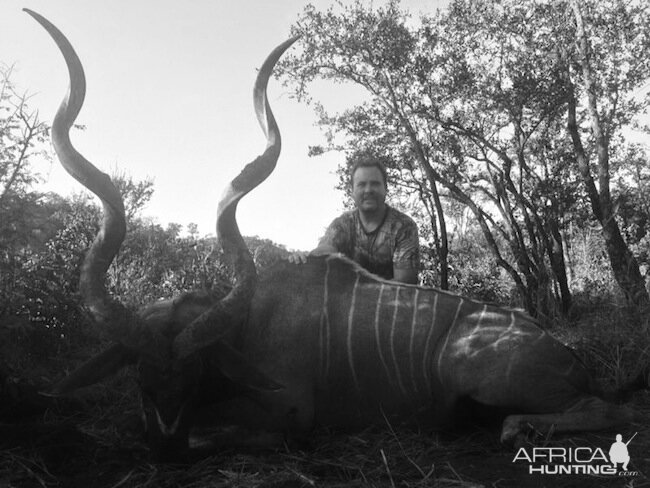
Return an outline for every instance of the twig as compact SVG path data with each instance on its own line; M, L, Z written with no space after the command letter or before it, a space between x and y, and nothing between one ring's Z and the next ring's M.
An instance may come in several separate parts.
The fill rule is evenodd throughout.
M117 488L125 483L132 475L134 471L135 470L131 470L124 478L110 488Z
M296 470L292 468L287 466L287 469L295 475L301 480L305 482L311 486L316 486L316 485L315 481L309 478Z
M416 462L412 460L406 452L399 438L393 428L391 424L385 414L382 407L381 412L383 417L388 427L390 432L396 441L402 453L405 457L418 471L423 478L423 481L429 477L435 466L434 466L427 476L424 472Z
M384 449L380 449L381 456L388 475L391 483L391 487L395 488L395 484L389 467L387 461L385 454L383 450Z

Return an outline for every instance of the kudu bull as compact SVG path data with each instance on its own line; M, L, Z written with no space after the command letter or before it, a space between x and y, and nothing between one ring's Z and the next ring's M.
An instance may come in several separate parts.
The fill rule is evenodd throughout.
M107 269L121 245L126 230L122 199L108 177L77 153L69 141L69 130L81 107L86 89L82 66L69 42L52 24L38 14L28 11L53 37L64 56L70 75L70 89L53 121L52 136L57 155L67 171L102 200L104 213L101 229L86 255L79 286L85 306L98 324L110 330L117 343L85 364L55 386L52 393L62 394L96 382L127 364L138 363L146 426L153 451L167 458L186 448L197 408L213 412L224 424L301 435L316 425L357 426L388 418L425 416L439 423L448 419L458 401L465 398L510 412L503 425L502 440L509 441L530 426L544 431L554 426L557 431L593 430L635 420L636 414L628 408L607 403L595 395L594 382L581 362L524 313L486 304L437 290L382 280L339 255L310 258L307 264L278 263L259 283L253 261L240 234L234 213L239 200L271 174L280 153L280 133L266 97L266 86L276 61L295 39L284 42L271 53L259 71L254 89L254 108L267 140L266 150L231 182L218 206L217 233L226 255L232 260L236 277L232 289L224 298L190 292L177 299L157 302L135 314L108 296L103 284Z

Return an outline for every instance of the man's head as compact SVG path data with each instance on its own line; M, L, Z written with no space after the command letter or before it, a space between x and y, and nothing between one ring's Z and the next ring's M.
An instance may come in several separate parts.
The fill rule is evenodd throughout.
M353 164L350 171L352 196L357 208L362 211L371 212L381 210L385 204L385 200L387 191L387 175L386 170L382 163L375 159L367 157L359 159Z

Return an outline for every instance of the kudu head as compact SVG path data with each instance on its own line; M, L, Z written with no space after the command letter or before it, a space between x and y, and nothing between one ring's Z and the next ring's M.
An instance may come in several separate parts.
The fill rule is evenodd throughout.
M257 276L253 259L240 233L235 216L238 201L263 181L274 169L281 147L280 133L267 99L266 88L275 63L296 38L289 39L274 49L259 70L254 88L254 109L267 141L265 151L245 168L227 187L218 205L217 235L226 256L232 263L235 278L232 288L225 296L215 297L189 293L177 299L157 302L136 313L108 295L105 285L106 273L121 245L126 233L125 211L121 195L109 178L75 150L70 140L69 132L82 106L85 94L85 79L81 62L66 37L50 22L35 12L24 9L45 28L61 50L69 71L70 87L57 112L52 127L53 146L63 167L79 182L99 197L103 206L103 217L99 232L87 252L81 270L79 289L83 304L100 328L108 333L114 344L90 360L53 387L51 394L64 394L97 382L128 364L137 364L149 445L157 458L172 458L187 446L193 408L206 381L213 381L212 387L234 382L239 388L276 389L281 387L249 363L230 343L239 325L243 324L256 286Z

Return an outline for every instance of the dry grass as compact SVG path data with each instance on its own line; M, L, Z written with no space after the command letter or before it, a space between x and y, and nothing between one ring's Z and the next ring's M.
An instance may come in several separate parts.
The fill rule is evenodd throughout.
M636 430L637 435L630 446L631 468L641 473L625 484L615 477L597 478L587 476L535 477L528 474L524 465L512 463L515 450L499 445L497 428L468 428L460 432L420 432L401 426L380 426L353 433L335 432L322 429L314 433L309 447L282 447L263 450L226 449L219 452L198 451L192 460L182 464L154 464L150 462L146 447L129 426L129 419L137 415L136 405L123 403L124 410L111 420L118 410L113 406L97 407L71 418L52 413L40 424L24 424L0 429L3 449L0 453L0 487L137 487L141 488L258 487L402 487L407 488L432 487L445 488L550 486L567 487L619 486L650 487L646 474L650 472L650 428L646 425L637 425L623 431L626 438ZM617 432L550 437L536 440L536 445L608 448ZM636 394L633 404L650 418L650 393ZM13 446L7 443L13 430Z
M531 476L524 465L513 462L515 450L500 445L498 426L469 426L450 432L420 431L387 423L358 432L336 432L323 429L315 431L308 446L285 446L263 450L228 449L214 452L204 450L193 453L191 460L182 464L153 464L141 436L136 386L131 373L124 373L108 382L85 390L81 402L56 404L44 413L16 423L0 424L0 488L25 487L172 488L229 487L278 488L321 487L454 488L489 487L650 487L650 422L619 430L625 439L638 432L629 447L632 460L629 469L640 472L636 477L624 478L577 475L551 476ZM573 327L555 331L565 341L575 346L580 355L606 386L619 386L648 363L648 335L626 324L620 310L581 321ZM600 447L606 452L618 431L566 436L552 435L534 440L535 444L559 447ZM631 403L650 420L650 392L641 390L633 395Z

